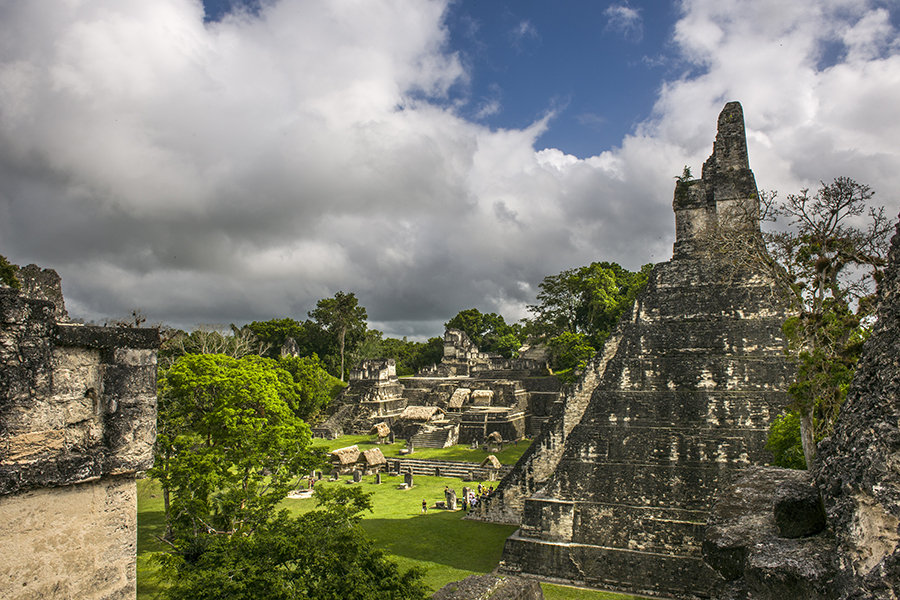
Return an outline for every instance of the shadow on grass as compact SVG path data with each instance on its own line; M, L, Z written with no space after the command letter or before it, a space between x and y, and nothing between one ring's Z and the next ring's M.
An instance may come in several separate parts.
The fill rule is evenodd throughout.
M427 514L421 514L405 519L390 519L368 518L363 520L361 525L383 550L388 553L420 561L427 561L459 569L478 572L489 572L497 565L501 557L505 539L515 530L515 526L509 526L462 520L463 512L433 511Z

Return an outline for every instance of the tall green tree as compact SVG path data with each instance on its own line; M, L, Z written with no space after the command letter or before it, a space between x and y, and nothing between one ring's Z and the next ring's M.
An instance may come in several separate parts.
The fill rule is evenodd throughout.
M793 402L788 408L799 417L801 445L806 464L811 466L816 457L816 442L830 432L844 399L867 332L867 322L873 316L875 284L885 266L891 227L882 209L870 206L874 193L869 187L848 177L837 177L830 183L823 183L813 196L805 189L779 202L775 193L761 194L759 213L729 215L706 234L711 251L727 254L736 266L763 270L769 274L793 314L784 324L789 354L797 364L799 374L788 390ZM780 228L761 235L745 223L756 218L781 224ZM783 424L777 435L783 437L787 430Z
M298 473L305 471L314 461L309 449L311 438L309 427L295 414L288 399L296 395L292 377L267 358L250 355L240 359L218 354L186 354L162 375L159 383L158 432L155 463L151 473L163 485L168 537L194 539L203 534L247 534L262 524L291 487Z
M307 341L308 332L302 323L290 318L282 318L265 321L254 321L246 326L260 341L268 345L269 349L268 355L276 359L287 339L293 339L301 349L301 354L306 355L313 352L304 352Z
M340 291L332 298L326 298L318 301L316 309L309 312L309 316L313 319L336 340L339 352L340 360L339 378L344 382L345 368L345 352L348 346L353 347L365 338L367 314L365 308L360 306L354 293L347 293Z

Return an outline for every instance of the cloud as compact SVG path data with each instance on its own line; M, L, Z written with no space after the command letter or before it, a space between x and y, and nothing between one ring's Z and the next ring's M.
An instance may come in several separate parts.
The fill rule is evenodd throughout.
M89 319L123 316L138 306L149 318L183 326L305 316L317 300L343 290L356 292L373 322L388 333L424 337L440 334L439 324L468 307L520 316L543 276L596 260L614 260L630 268L671 257L673 178L686 163L697 171L711 149L716 115L726 100L742 100L747 120L751 160L760 186L786 193L844 174L871 185L896 215L898 204L891 191L900 188L900 106L900 65L895 30L883 7L847 0L791 3L685 0L672 46L688 74L662 83L652 116L614 148L583 160L556 148L535 149L535 142L553 123L553 113L523 129L493 130L459 115L452 92L471 76L448 45L444 1L262 2L258 14L236 13L206 24L200 3L189 0L124 3L112 0L52 4L48 1L7 4L0 13L0 252L19 264L33 262L60 270L70 312ZM841 49L823 66L825 47Z
M523 20L510 30L509 35L514 45L518 47L523 44L526 40L535 40L540 38L536 27L529 20Z
M607 23L604 29L608 31L614 31L622 35L626 40L634 42L640 42L643 37L643 20L640 14L640 10L630 7L627 3L610 5L603 13L607 18Z

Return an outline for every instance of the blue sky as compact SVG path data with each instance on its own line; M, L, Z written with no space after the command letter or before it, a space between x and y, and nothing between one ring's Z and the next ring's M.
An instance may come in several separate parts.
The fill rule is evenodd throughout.
M427 0L267 0L254 4L189 0L52 2L0 2L0 253L19 264L36 263L60 271L70 313L85 320L123 317L138 307L152 320L186 328L282 317L304 319L317 300L341 290L356 292L375 326L391 335L432 336L459 310L474 307L520 319L544 276L601 259L632 268L671 257L673 177L687 164L697 172L711 150L717 114L728 100L743 102L751 161L759 187L787 194L843 174L870 185L893 216L900 208L900 60L900 10L895 0L675 0L671 2Z

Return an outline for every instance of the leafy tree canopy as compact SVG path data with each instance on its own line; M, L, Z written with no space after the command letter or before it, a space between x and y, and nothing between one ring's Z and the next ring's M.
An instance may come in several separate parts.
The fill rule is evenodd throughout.
M179 552L165 556L163 563L172 585L165 593L170 600L210 600L224 598L235 600L289 600L313 598L320 600L419 600L427 597L422 571L415 569L403 572L369 540L359 524L360 511L370 509L369 496L356 487L332 489L318 487L315 492L320 508L293 518L284 510L264 524L251 536L214 537L207 536L183 545Z
M495 313L483 313L474 307L460 312L446 323L444 327L463 330L475 345L482 351L498 353L506 357L512 357L524 341L525 336L519 324L508 325L502 316Z
M439 337L430 338L427 342L420 342L410 341L405 338L384 338L379 330L368 330L366 340L359 349L359 358L393 358L396 362L398 376L413 375L417 373L423 368L440 362L443 356L443 339Z
M282 380L286 389L291 391L283 396L296 417L312 423L337 395L345 388L346 384L328 373L318 356L314 355L302 357L284 356L277 359L278 375Z
M163 485L169 535L194 539L201 534L229 534L254 531L290 489L297 473L305 471L314 461L308 449L311 438L309 428L291 409L301 403L293 377L270 359L252 355L238 359L218 354L186 354L161 376L159 387L158 434L155 465L151 473Z
M621 314L631 306L637 294L645 285L652 265L644 265L639 272L630 272L616 263L594 262L589 265L548 276L539 284L538 303L527 308L535 316L525 325L529 334L551 338L564 333L583 334L590 345L595 348L600 348L614 328Z

